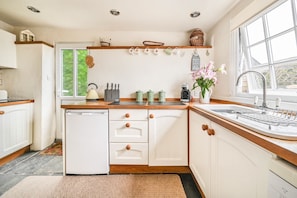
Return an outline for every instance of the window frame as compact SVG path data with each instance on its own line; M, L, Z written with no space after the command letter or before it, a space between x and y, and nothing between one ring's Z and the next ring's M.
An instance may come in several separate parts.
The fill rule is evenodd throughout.
M83 49L87 50L86 46L90 46L94 44L90 42L83 42L81 43L57 43L56 46L56 72L57 76L56 81L56 87L57 97L61 99L65 99L69 100L76 99L84 99L87 97L85 96L78 96L77 94L78 90L77 81L78 67L77 60L75 57L74 62L74 67L73 74L75 77L73 80L74 95L72 96L63 96L62 92L63 77L63 73L62 68L63 70L62 64L63 58L61 55L61 50L65 49L69 49L74 50L74 55L76 58L77 53L76 50Z
M276 61L272 61L271 54L272 56L272 51L270 43L272 39L285 34L293 30L295 34L296 47L297 45L297 0L282 0L275 3L264 10L260 13L250 19L239 27L232 31L232 35L235 47L234 54L236 54L235 64L236 66L236 76L238 76L243 72L247 70L253 70L257 69L257 71L261 70L262 68L267 67L272 79L271 84L271 88L267 89L267 99L274 99L279 96L290 102L296 100L297 92L296 88L292 90L284 89L275 89L277 86L276 78L274 70L279 64L284 63L293 63L293 61L297 63L297 56L290 58ZM293 27L285 31L281 31L281 32L267 38L267 33L265 28L268 27L263 27L265 36L264 40L261 40L249 45L246 49L250 50L250 47L262 42L266 45L268 64L261 64L255 67L251 64L251 55L250 51L245 52L244 53L240 45L243 40L240 37L242 33L247 34L247 30L247 26L259 19L261 19L264 26L267 26L267 22L263 19L268 13L287 1L291 2L290 3L293 14ZM241 86L235 87L235 95L241 97L251 98L257 95L262 95L262 88L258 88L254 89L255 85L255 76L250 75L246 75L250 82L254 83L254 85L248 86L248 93L240 92ZM242 66L242 53L248 56L247 61L249 61L248 65L245 67ZM243 27L245 28L244 32L239 29ZM246 34L244 38L248 39Z

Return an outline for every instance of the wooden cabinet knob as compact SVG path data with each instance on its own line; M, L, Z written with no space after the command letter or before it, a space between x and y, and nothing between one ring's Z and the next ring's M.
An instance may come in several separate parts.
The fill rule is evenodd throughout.
M126 144L126 150L130 150L131 148L132 147L128 144L127 146Z
M202 130L204 131L208 129L208 125L206 124L202 124Z
M214 135L215 135L215 130L213 129L208 129L207 131L208 135L211 135L209 136Z
M150 118L154 118L154 114L150 114L149 117Z
M6 114L5 113L5 111L0 111L0 115Z
M126 123L125 127L126 126L128 129L130 127L130 123Z
M126 118L129 118L130 116L129 112L128 114L127 112L125 115Z

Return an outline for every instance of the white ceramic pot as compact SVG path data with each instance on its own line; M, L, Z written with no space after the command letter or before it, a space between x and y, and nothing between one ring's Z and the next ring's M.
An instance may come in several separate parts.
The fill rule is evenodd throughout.
M205 104L210 103L210 99L212 92L212 90L207 91L206 89L204 97L202 97L202 92L200 92L199 101L200 103L204 103Z

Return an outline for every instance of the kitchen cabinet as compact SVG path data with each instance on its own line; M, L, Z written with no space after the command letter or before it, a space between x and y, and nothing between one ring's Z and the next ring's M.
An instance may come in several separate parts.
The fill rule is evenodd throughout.
M17 52L16 51L16 47L15 43L16 37L14 34L7 32L1 29L0 30L0 44L1 42L0 49L0 68L16 68L17 66L17 60L16 56Z
M187 132L187 110L161 110L131 109L110 109L109 125L110 151L110 164L125 164L130 165L137 164L153 166L188 166L188 148L187 143L188 139Z
M271 153L265 150L243 138L235 134L227 129L192 111L190 111L190 117L189 121L190 125L190 144L189 148L190 152L190 167L201 189L206 197L221 197L219 198L245 197L249 198L254 197L267 197L267 182L269 161L271 157Z
M17 50L17 56L18 68L16 69L3 71L4 87L13 97L19 97L23 98L34 99L34 129L33 143L31 146L31 150L42 150L54 142L55 138L55 92L54 51L53 46L37 41L28 43L25 42L16 44Z
M149 118L149 166L188 166L188 149L187 116L187 110L148 110Z
M129 164L148 165L148 129L147 110L141 109L116 109L109 109L109 130L110 152L110 164Z
M33 116L33 103L25 103L27 104L22 104L6 106L0 107L0 141L1 139L0 148L0 158L4 157L29 145L32 144L32 138Z

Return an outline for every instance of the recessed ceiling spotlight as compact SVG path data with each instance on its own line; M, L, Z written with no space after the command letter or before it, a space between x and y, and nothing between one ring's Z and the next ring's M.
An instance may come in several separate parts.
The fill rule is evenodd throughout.
M39 10L32 6L27 6L27 10L28 9L33 12L36 13L40 13L40 10Z
M193 18L197 18L196 17L200 16L200 12L196 11L193 12L189 15Z
M111 12L110 13L115 16L121 15L120 14L120 12L118 10L114 9L113 9L109 11Z

